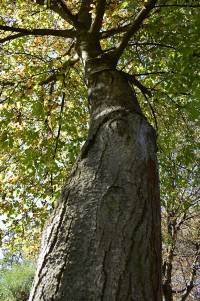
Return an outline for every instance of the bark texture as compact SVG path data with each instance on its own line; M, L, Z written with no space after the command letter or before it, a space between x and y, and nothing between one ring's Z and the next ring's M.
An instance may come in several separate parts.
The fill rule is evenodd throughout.
M39 258L37 274L29 301L161 301L161 248L159 186L156 156L156 146L154 129L150 125L142 114L136 98L124 75L115 70L104 70L93 74L88 79L89 98L91 105L91 122L88 137L61 197L46 228L43 240L42 251Z

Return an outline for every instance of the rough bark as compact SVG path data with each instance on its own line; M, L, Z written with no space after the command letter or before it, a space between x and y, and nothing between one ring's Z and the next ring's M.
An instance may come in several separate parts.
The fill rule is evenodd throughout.
M164 264L163 275L163 284L162 288L163 292L163 297L164 301L173 301L172 279L172 272L174 256L176 242L177 236L177 232L176 221L173 216L168 215L168 227L167 231L171 242L171 244L169 247L167 256L166 260Z
M31 295L29 301L148 301L161 301L161 248L159 186L156 156L156 146L154 130L143 115L137 102L136 97L123 74L115 70L103 70L95 73L88 78L89 99L91 104L91 122L88 138L82 149L74 169L63 191L62 196L56 207L50 220L47 225L43 239L42 251L39 258L38 269Z

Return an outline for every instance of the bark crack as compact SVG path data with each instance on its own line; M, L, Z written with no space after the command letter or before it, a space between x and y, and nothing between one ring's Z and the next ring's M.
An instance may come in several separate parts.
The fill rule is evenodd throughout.
M41 280L45 277L43 276L46 276L47 272L41 275L42 272L47 263L48 259L48 255L50 254L54 247L57 241L58 237L58 233L60 229L60 224L61 226L62 222L65 212L65 206L64 202L63 202L61 211L59 219L59 223L56 227L56 224L53 224L51 228L51 231L48 238L49 238L46 243L46 250L42 264L38 272L38 279L40 279L40 281L37 282L35 288L34 286L33 297L31 298L34 298L37 292L37 290L39 286L42 282ZM43 288L45 285L44 283L42 286L41 292L43 295ZM53 236L53 233L55 227L57 228L56 233L55 232ZM67 195L67 199L68 198L70 191L69 191ZM48 249L48 245L50 242L50 246ZM56 216L55 214L54 212L54 216ZM53 237L53 241L52 239Z
M108 274L106 270L106 260L111 248L111 242L109 242L108 250L106 251L105 252L103 260L102 269L104 276L104 280L102 289L101 298L100 300L103 301L105 296L106 287L108 278Z

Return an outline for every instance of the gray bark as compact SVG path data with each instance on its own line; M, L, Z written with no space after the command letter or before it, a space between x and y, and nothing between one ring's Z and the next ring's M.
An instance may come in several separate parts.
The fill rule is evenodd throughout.
M38 269L29 301L148 301L161 301L161 247L159 185L156 156L156 146L154 130L143 115L138 104L136 97L123 74L115 70L103 70L95 73L88 78L89 99L91 104L91 123L88 138L83 148L72 173L63 191L62 196L47 225L43 239L42 249L38 263Z
M169 247L167 256L166 260L164 264L163 275L163 287L162 285L163 297L164 301L173 301L172 281L172 272L174 256L176 242L177 236L177 232L176 221L168 215L168 234L170 238L171 244Z

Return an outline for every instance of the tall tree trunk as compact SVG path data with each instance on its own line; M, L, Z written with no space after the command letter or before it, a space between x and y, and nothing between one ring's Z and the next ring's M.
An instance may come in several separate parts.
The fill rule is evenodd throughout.
M91 122L88 137L61 197L46 228L42 249L39 259L37 274L29 301L118 301L161 301L161 250L159 184L156 157L156 146L154 129L150 126L140 109L135 95L124 75L116 70L105 70L93 74L88 82L89 99L91 104Z

